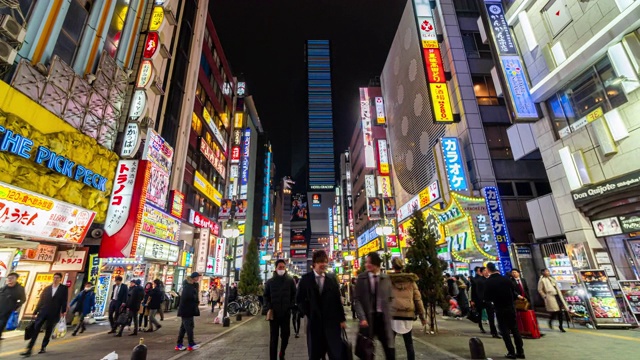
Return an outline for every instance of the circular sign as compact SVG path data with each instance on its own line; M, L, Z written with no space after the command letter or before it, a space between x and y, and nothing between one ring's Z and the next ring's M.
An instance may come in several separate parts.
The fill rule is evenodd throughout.
M157 6L153 8L153 9L150 22L149 25L149 31L157 31L160 27L162 24L164 17L164 11L163 7L159 6Z
M137 119L141 117L146 107L147 96L144 90L135 90L131 101L129 113L129 118L133 119Z
M153 73L154 71L152 62L149 60L143 60L141 63L137 80L136 85L137 88L146 88L150 84L153 77Z

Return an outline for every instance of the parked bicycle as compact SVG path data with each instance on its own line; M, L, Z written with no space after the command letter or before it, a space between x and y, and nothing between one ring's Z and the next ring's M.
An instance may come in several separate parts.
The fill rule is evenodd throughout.
M256 295L249 295L247 296L239 296L236 300L229 303L227 309L227 311L231 316L236 315L241 312L249 313L253 316L256 316L261 313L262 307Z

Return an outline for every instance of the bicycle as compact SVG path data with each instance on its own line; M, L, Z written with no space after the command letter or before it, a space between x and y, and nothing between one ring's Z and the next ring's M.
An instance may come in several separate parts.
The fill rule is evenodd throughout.
M252 295L247 296L239 296L238 299L229 303L227 308L227 312L232 316L236 315L240 312L247 312L253 316L256 316L261 313L262 307L258 300L256 296Z

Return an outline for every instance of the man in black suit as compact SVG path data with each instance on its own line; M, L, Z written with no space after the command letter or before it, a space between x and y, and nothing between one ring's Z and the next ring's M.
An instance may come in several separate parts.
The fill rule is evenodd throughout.
M490 274L489 278L485 281L485 302L491 302L494 306L501 334L508 351L505 357L509 359L525 359L523 345L523 341L519 332L516 319L516 312L514 302L516 298L521 299L525 297L519 295L510 279L500 274L495 264L490 261L487 265L487 269ZM512 333L515 343L515 350L511 338Z
M33 346L37 340L38 335L43 326L45 326L45 333L39 353L45 353L54 328L61 318L65 318L67 309L68 299L68 290L67 286L61 284L62 278L62 273L55 273L53 277L53 284L44 288L40 296L39 301L34 311L36 315L34 334L28 343L26 351L20 354L25 357L31 356Z
M327 353L330 360L337 360L342 358L342 350L341 329L346 329L346 319L340 295L339 285L335 275L326 273L329 258L324 250L319 250L314 253L312 258L313 270L301 277L296 298L298 306L307 318L307 341L309 360L322 360Z
M521 277L521 273L520 273L519 269L513 269L511 273L511 280L514 287L517 293L527 299L531 303L530 293L528 285L525 279Z
M493 307L490 303L485 302L484 298L486 277L486 267L477 267L474 269L476 276L472 279L471 298L471 305L482 317L482 311L486 309L491 333L494 338L499 338L494 319L495 315ZM486 333L483 327L482 319L478 324L482 333Z
M126 285L122 283L123 279L121 276L115 276L115 284L113 287L111 295L111 300L109 306L108 316L111 327L111 331L108 332L108 334L116 333L117 323L117 317L120 312L121 306L125 306L127 301L128 294L128 290Z
M137 335L139 329L138 318L138 312L140 308L142 301L144 297L144 291L140 285L138 285L139 280L131 280L130 285L128 289L128 296L126 301L126 305L128 313L128 317L133 321L134 327L134 331L128 335L133 336ZM118 333L114 336L121 337L125 324L117 324L116 329L120 326Z

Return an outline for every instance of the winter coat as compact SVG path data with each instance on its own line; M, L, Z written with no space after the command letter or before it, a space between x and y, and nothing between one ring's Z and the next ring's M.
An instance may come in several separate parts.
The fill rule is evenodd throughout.
M198 289L196 283L190 283L186 280L183 282L182 293L178 310L178 316L187 318L189 317L200 316L199 308Z
M538 291L541 296L545 302L545 307L548 312L557 312L568 308L559 288L558 288L556 280L552 277L541 276L538 285ZM561 300L561 304L559 304L556 298L556 293Z
M448 295L452 296L453 297L457 297L457 296L459 292L458 286L455 280L451 278L450 277L447 281Z
M148 308L151 310L159 310L165 298L164 292L158 287L154 287L149 293Z
M425 318L425 311L420 292L416 283L418 276L412 273L390 273L388 274L392 284L392 291L391 314L394 320L415 320L416 316L419 316L423 321Z
M69 306L71 307L77 304L75 310L74 308L74 313L78 313L82 312L82 315L85 316L90 313L94 310L95 302L95 294L92 287L92 289L88 291L84 290L77 294L71 302Z
M25 299L26 300L24 287L17 283L12 287L6 285L0 289L0 317L4 315L9 314L16 310L25 303Z
M136 312L140 309L144 296L144 290L141 286L137 286L130 287L128 291L128 296L126 304L127 308L131 310Z
M264 296L265 308L268 310L272 310L275 318L286 315L288 315L295 304L296 287L292 277L287 274L280 276L275 273L272 278L268 280L265 287Z
M360 321L366 320L371 326L369 332L378 327L374 323L375 317L377 310L374 305L375 296L377 296L380 303L376 304L382 309L383 315L384 328L387 338L387 344L394 344L394 336L391 324L392 323L391 304L393 301L393 294L391 281L389 275L381 273L378 280L377 291L378 295L374 295L368 270L358 275L356 283L356 291L354 299L355 307L357 316Z

